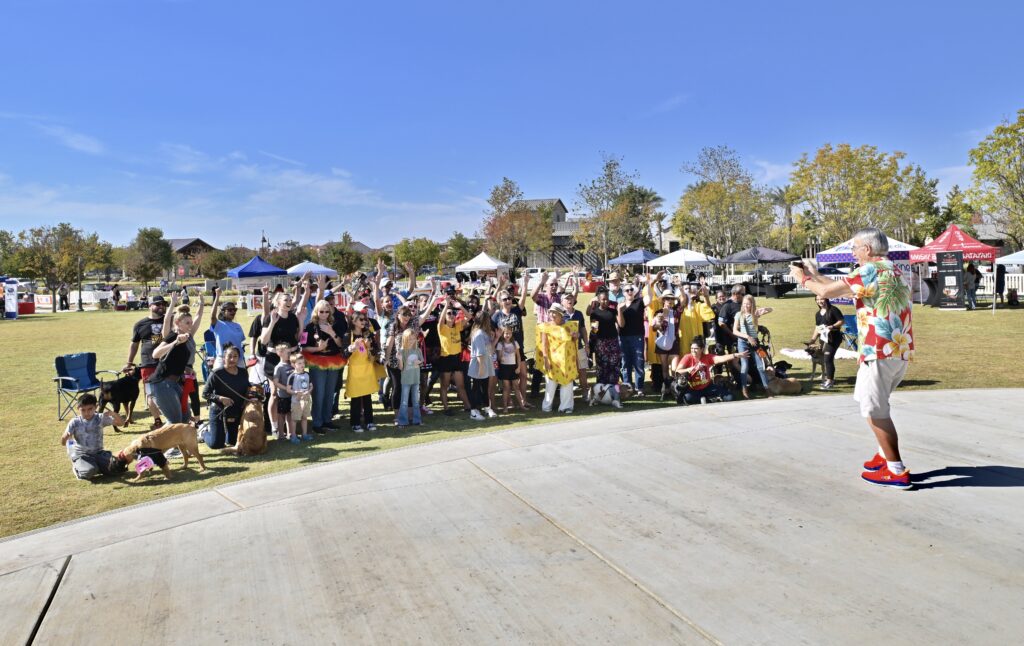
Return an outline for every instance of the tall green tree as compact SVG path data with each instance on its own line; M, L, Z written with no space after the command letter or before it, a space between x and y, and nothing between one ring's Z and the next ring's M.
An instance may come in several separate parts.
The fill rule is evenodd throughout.
M19 247L15 260L19 270L29 277L42 281L52 298L53 311L56 311L57 303L56 292L61 283L74 284L78 282L80 266L82 270L102 254L101 244L96 233L87 234L67 223L61 223L52 227L47 226L32 228L19 233Z
M678 236L696 249L716 257L721 257L754 245L766 243L774 218L771 201L766 190L756 185L750 172L744 167L735 151L725 146L702 149L696 162L684 165L683 170L697 176L699 180L684 191L674 215L673 227Z
M925 218L922 224L922 235L933 238L941 234L951 224L955 224L971 236L978 235L973 222L977 210L968 202L967 194L960 189L959 185L954 185L946 195L944 205L934 213Z
M580 226L574 237L575 242L580 245L585 253L595 253L602 257L606 267L610 253L621 247L622 241L629 238L634 225L625 214L629 204L621 202L623 193L634 183L636 176L623 170L621 157L602 152L602 168L598 176L578 186L576 204L577 210L586 214L580 221Z
M135 238L129 246L127 261L128 271L135 279L140 281L148 288L149 283L157 278L174 265L175 259L173 249L169 242L164 239L162 229L151 227L139 229Z
M305 246L294 240L287 240L276 245L268 254L267 261L274 265L285 269L309 259L312 254Z
M347 231L342 234L340 241L328 243L321 248L318 259L320 263L337 271L342 276L347 276L359 270L365 264L365 260L361 254L353 248L353 239Z
M16 275L19 273L16 262L18 253L20 249L20 245L17 237L13 232L5 230L0 230L0 274L5 275Z
M823 244L833 244L844 241L863 226L876 226L889 232L908 223L901 218L906 206L904 188L915 172L911 166L900 168L900 162L905 156L903 152L884 153L873 146L865 145L856 148L844 143L834 147L830 144L823 145L812 158L805 153L796 164L792 179L795 192L820 223Z
M443 260L446 264L457 265L466 262L479 254L482 245L479 240L472 240L460 232L454 232L446 243L443 255Z
M395 245L394 251L396 260L401 263L411 263L416 270L425 265L434 265L440 263L440 248L438 244L426 238L406 238Z
M793 209L800 202L791 184L787 184L780 187L776 187L770 190L769 195L773 205L779 208L782 212L782 220L780 224L780 229L784 234L784 250L794 253L791 249L792 245L792 231L794 223L793 216Z
M223 278L228 270L242 263L235 263L231 254L226 251L220 250L213 250L199 254L195 259L194 263L204 277L215 280Z
M973 182L969 195L970 203L981 208L998 230L1012 240L1017 248L1024 247L1024 108L1017 112L1016 122L1005 120L969 152L969 159L974 168L972 175Z
M665 200L653 189L630 182L617 197L614 211L619 211L624 220L617 228L620 247L617 251L627 252L639 248L651 249L656 243L660 250L662 241L664 213L659 210Z
M523 194L517 183L506 177L491 189L479 235L483 240L483 247L488 253L515 266L523 264L530 252L550 252L552 245L553 221L552 208L548 206L532 209L523 201Z

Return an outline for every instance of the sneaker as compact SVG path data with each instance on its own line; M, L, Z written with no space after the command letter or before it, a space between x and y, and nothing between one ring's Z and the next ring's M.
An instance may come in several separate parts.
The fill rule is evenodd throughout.
M834 382L829 381L825 381L821 384L820 388L822 391L826 391L831 390L834 384Z
M361 425L357 425L352 427L352 431L356 433L362 433L364 429Z
M875 472L886 466L888 462L880 454L876 453L871 460L863 463L863 467L866 471Z
M430 409L425 406L421 406L421 414L426 415L432 415L434 411Z
M178 458L182 457L182 453L179 448L173 447L164 452L164 456L171 459Z
M490 418L496 418L498 415L492 408L488 407L484 409L483 410L483 411L489 419Z
M300 440L298 436L292 436L289 440L290 443L295 444L299 444Z
M914 486L910 479L910 470L905 470L901 475L894 475L885 464L878 471L867 471L862 473L862 479L872 484L890 487L900 489L909 489Z
M706 396L702 396L700 399L700 403L703 405L708 403L707 397Z
M563 409L559 411L564 414L569 414L573 413L573 409Z
M480 421L485 419L484 415L479 411L474 409L470 411L470 417L474 420Z
M377 426L375 424L371 423L366 425L366 430L370 432L373 432L377 430Z

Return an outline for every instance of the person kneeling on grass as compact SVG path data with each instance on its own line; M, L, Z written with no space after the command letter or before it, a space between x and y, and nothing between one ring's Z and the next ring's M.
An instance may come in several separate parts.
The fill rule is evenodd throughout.
M713 382L712 367L717 364L727 363L737 358L745 358L749 357L749 352L740 352L724 355L716 355L705 353L705 340L703 336L695 336L691 342L690 353L676 358L671 371L681 379L685 377L688 388L683 395L684 401L688 404L706 403L713 398L719 398L725 401L733 401L733 395L729 390L718 385Z
M61 438L61 444L67 447L67 451L72 463L73 473L79 480L86 480L101 476L111 475L125 471L125 464L120 462L108 451L104 450L103 439L103 427L114 424L123 425L124 421L118 413L114 412L97 415L97 398L91 394L85 394L79 397L78 407L79 415L70 420Z

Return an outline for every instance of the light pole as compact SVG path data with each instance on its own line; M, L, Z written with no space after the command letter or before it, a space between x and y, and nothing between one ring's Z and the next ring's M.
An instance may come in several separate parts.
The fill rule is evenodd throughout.
M81 312L83 311L82 298L82 257L78 255L78 284L77 307L77 311Z

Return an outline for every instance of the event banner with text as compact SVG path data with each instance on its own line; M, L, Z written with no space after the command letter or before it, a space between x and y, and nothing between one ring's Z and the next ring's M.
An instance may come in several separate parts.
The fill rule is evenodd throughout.
M939 293L939 307L944 308L956 308L963 309L965 305L965 295L963 281L963 253L959 251L936 251L937 277L936 283Z

